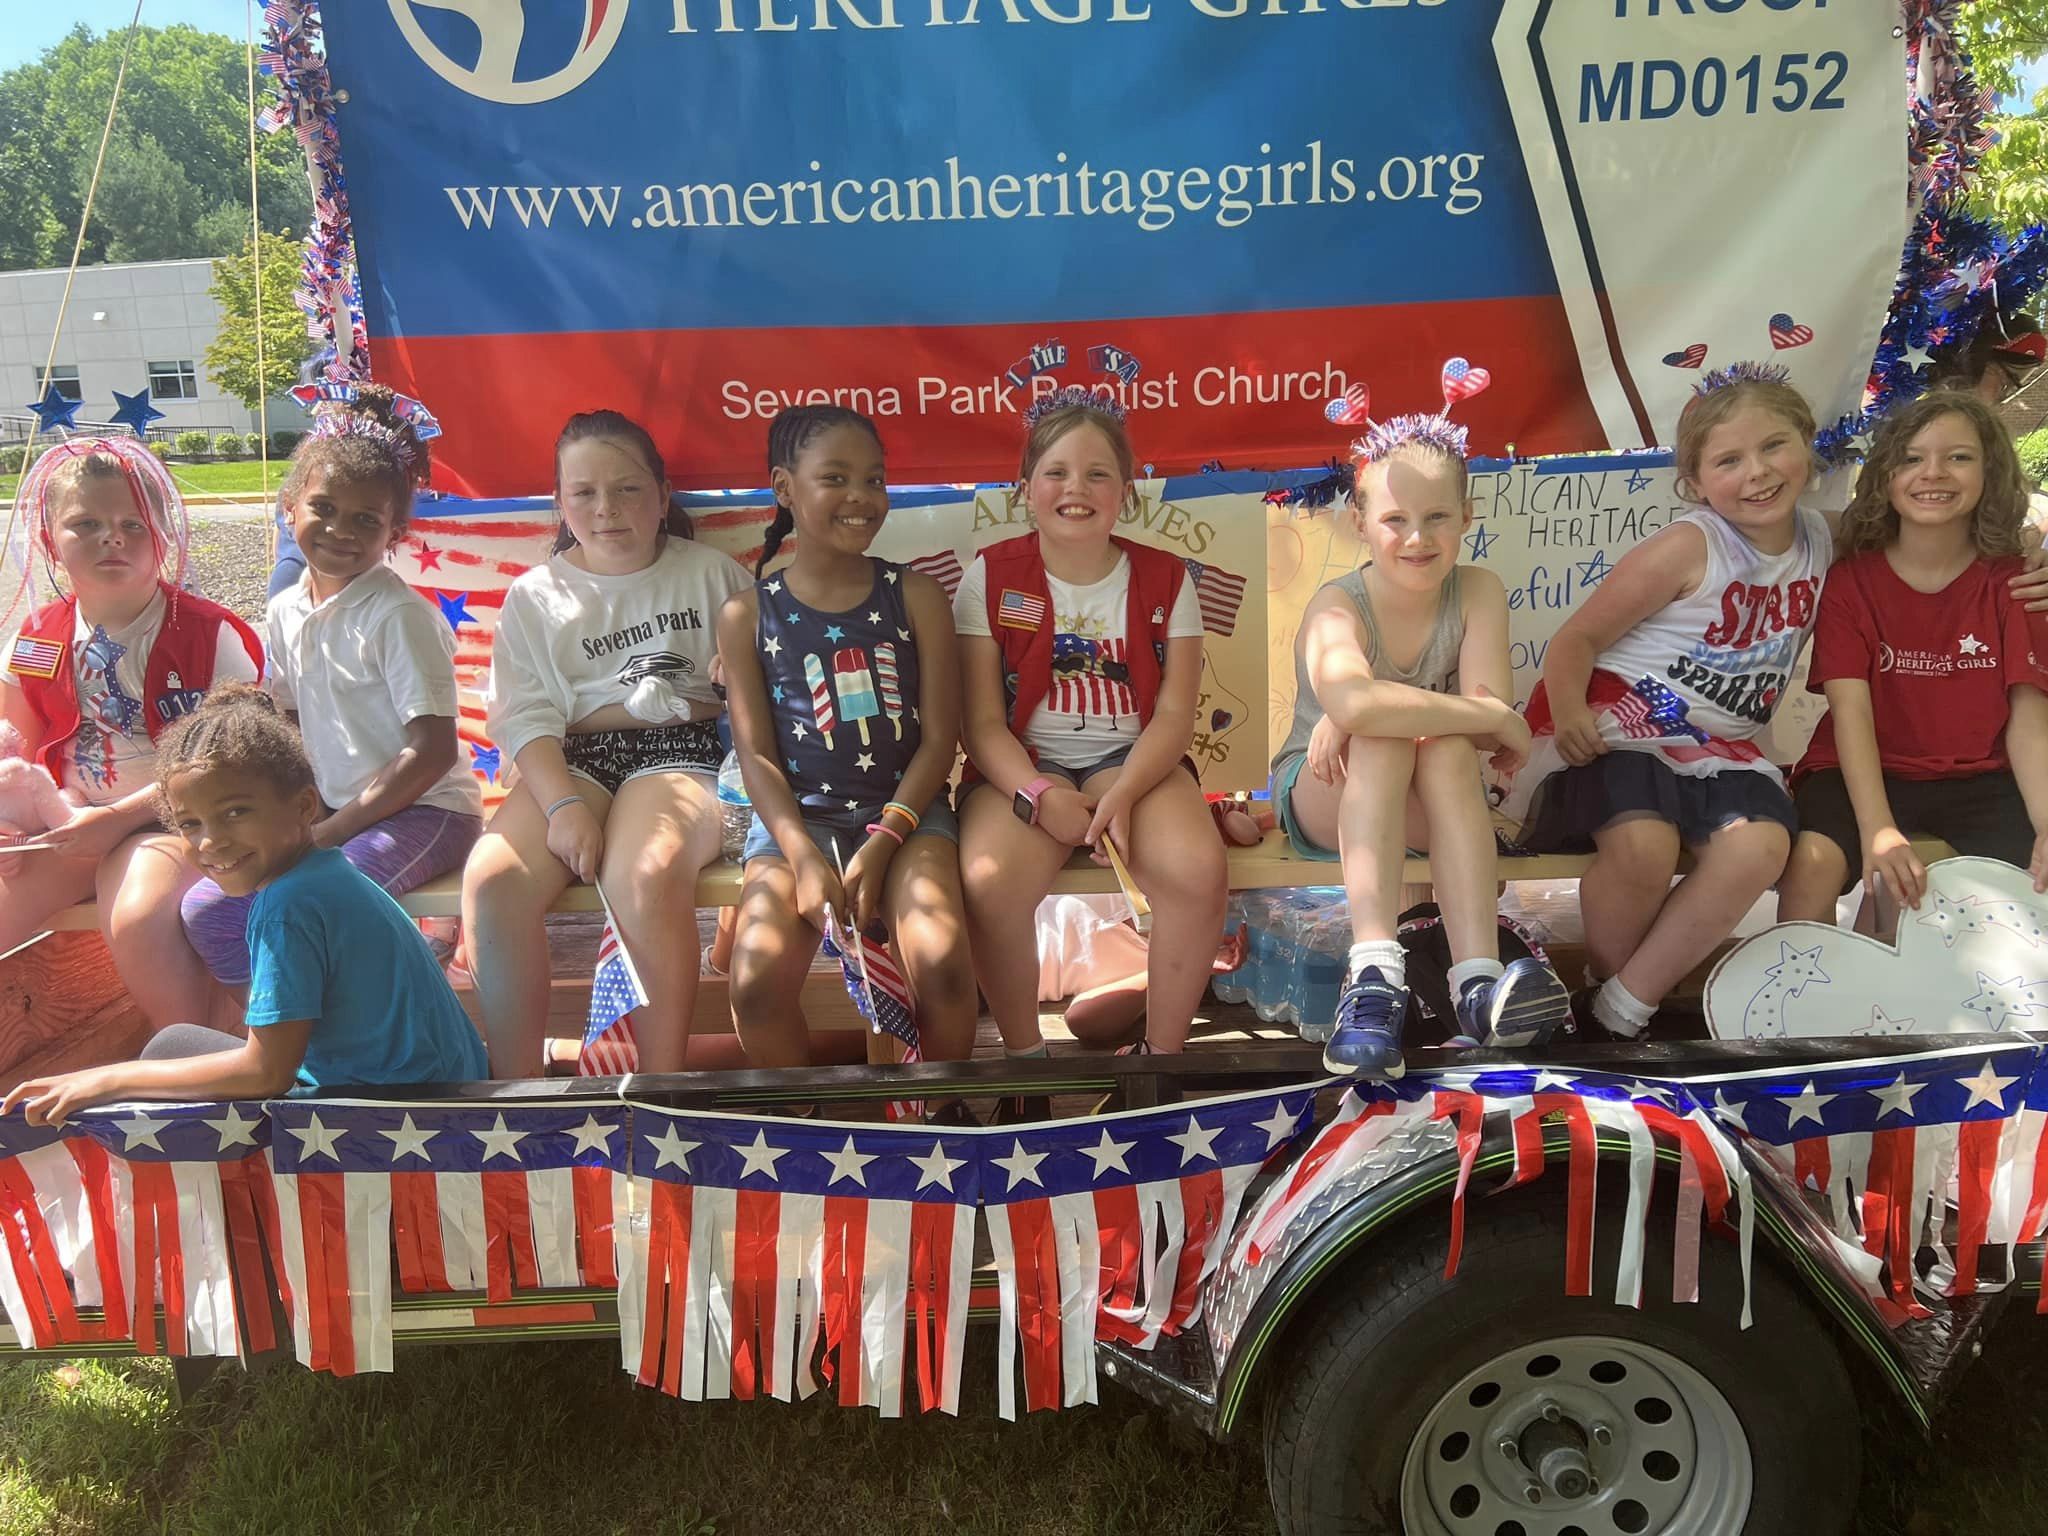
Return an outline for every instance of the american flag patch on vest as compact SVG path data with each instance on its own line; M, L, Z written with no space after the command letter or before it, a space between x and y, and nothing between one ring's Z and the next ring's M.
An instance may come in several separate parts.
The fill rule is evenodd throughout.
M1036 596L1006 588L1001 595L997 616L999 625L1035 631L1045 623L1048 602Z
M63 643L20 635L15 640L7 669L16 675L44 679L49 679L55 676L65 657L66 647Z

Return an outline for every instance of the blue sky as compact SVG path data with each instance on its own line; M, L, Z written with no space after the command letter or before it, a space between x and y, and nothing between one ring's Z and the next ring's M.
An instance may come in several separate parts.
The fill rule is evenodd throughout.
M5 0L7 23L0 27L0 72L37 57L80 22L101 33L126 28L135 15L135 0L63 0L59 3L35 3L31 0ZM246 0L144 0L143 19L147 25L163 26L184 23L238 37L245 35ZM255 7L257 28L260 36L262 6L259 0Z

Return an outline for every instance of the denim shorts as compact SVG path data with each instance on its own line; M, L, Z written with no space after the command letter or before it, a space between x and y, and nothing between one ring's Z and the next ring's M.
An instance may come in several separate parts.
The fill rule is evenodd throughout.
M857 849L867 841L866 825L881 818L879 806L872 814L830 818L805 815L802 825L813 842L830 863L835 841L842 859L850 860ZM923 813L915 836L937 836L958 845L959 825L946 790L942 789ZM752 818L740 861L745 864L759 857L787 858L758 814Z

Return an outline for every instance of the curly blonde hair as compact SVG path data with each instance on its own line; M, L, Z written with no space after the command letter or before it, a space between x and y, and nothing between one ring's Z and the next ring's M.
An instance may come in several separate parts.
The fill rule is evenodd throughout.
M1810 446L1817 432L1817 422L1807 401L1794 386L1782 379L1770 377L1741 377L1690 398L1679 416L1675 437L1674 457L1677 493L1687 501L1698 503L1696 477L1708 435L1747 405L1756 405L1783 419ZM1820 468L1817 458L1812 462L1815 472Z
M1972 536L1980 554L1989 559L2021 553L2020 533L2028 507L2028 485L2011 438L1993 409L1972 393L1956 388L1936 388L1889 415L1878 426L1860 472L1853 499L1841 518L1837 543L1841 555L1886 548L1897 539L1901 521L1891 499L1892 484L1914 439L1940 417L1952 414L1963 417L1975 432L1982 456L1983 488L1972 518Z

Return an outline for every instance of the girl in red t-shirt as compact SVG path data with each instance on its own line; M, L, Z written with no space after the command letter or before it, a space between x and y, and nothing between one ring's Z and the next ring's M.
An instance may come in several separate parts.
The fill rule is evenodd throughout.
M1991 410L1972 395L1938 389L1894 414L1878 429L1840 529L1839 553L1820 602L1808 687L1825 693L1830 708L1793 776L1801 832L1780 887L1780 920L1831 920L1837 899L1859 879L1897 904L1917 908L1926 890L1926 870L1909 845L1911 835L1939 837L1960 853L1993 857L2029 868L2037 891L2048 889L2048 656L2048 631L2008 588L2022 567L2020 531L2027 504L2026 484L2009 436Z

